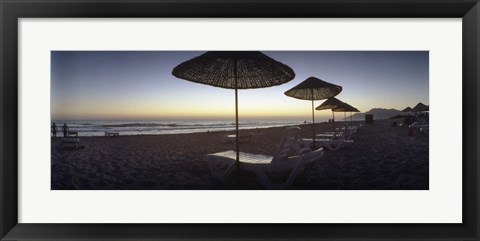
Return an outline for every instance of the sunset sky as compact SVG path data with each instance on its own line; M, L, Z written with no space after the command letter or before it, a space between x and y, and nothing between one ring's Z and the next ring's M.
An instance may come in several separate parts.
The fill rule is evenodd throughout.
M171 72L175 66L189 59L201 55L203 51L51 51L51 117L55 120L149 120L218 119L232 120L235 114L234 90L215 87L191 82L174 77ZM311 102L287 97L284 92L311 76L343 87L342 92L335 97L346 102L363 112L376 108L392 108L401 110L408 106L412 107L419 102L429 105L429 51L261 51L266 55L291 67L296 75L293 80L279 86L257 89L239 90L239 120L311 120ZM331 117L331 111L315 111L315 116L320 122ZM315 108L324 101L315 101Z

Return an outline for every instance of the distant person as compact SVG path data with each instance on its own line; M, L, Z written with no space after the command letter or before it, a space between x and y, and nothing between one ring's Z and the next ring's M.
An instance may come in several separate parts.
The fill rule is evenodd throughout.
M63 130L63 136L66 137L67 137L69 129L66 123L65 122L62 128Z
M56 137L57 129L57 127L55 123L53 123L51 127L52 135L54 137Z

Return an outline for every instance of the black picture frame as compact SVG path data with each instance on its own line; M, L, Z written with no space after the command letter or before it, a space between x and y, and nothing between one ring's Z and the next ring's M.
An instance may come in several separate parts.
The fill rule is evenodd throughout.
M367 1L351 0L261 0L257 1L219 0L145 0L141 1L129 0L110 1L74 0L0 0L1 27L0 102L1 107L0 118L0 216L0 240L265 240L479 240L479 167L478 163L479 107L479 84L480 5L478 0L371 0ZM294 18L354 18L411 18L462 18L463 64L462 96L463 124L462 136L463 188L462 192L463 208L463 224L261 224L50 224L18 223L18 91L18 30L17 19L22 18L61 18L130 18L171 17L183 18L200 17L244 17L275 18L279 17Z

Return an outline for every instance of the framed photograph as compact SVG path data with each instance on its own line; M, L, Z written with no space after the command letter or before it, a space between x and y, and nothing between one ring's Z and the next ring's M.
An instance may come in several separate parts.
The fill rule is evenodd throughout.
M1 1L1 149L0 240L105 240L214 240L270 240L277 239L300 240L479 240L479 168L478 164L479 22L480 7L478 0L458 1L315 1L301 2L289 1L247 2L225 1L49 1Z

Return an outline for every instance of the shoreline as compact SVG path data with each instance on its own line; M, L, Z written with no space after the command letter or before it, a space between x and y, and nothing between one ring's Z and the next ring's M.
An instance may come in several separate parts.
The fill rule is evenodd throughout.
M122 134L122 132L117 130L109 130L112 131L117 132L122 136L156 136L161 135L159 136L168 135L187 135L205 133L222 133L235 134L236 130L235 129L231 130L221 130L192 132L186 133L174 133L152 134ZM274 126L264 127L240 128L238 132L253 132L258 130L262 130L274 128L283 128L293 126L299 126L300 128L304 127L309 128L312 126L312 123L306 123L308 124L300 123L302 124L294 125ZM315 123L315 127L322 131L329 131L328 128L333 129L333 124L328 122L322 122L320 123ZM88 135L82 136L80 131L74 129L71 131L77 131L79 135L78 137L82 138L101 137L107 137L103 135L94 136ZM350 121L346 122L351 124L349 125L357 125L360 123L364 123L364 121ZM61 131L57 131L57 135L56 138L59 138L63 137L63 133ZM336 127L342 127L345 122L336 122ZM390 121L388 120L377 120L380 121ZM331 127L323 127L326 125ZM103 132L98 132L103 134L105 132L101 131Z

